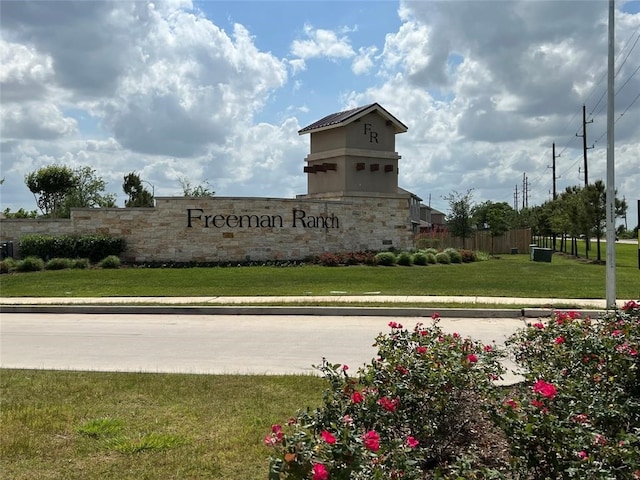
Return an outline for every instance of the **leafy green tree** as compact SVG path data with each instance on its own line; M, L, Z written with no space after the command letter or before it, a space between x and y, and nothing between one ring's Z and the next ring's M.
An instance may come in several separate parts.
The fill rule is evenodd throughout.
M183 196L188 197L212 197L215 195L215 191L211 190L208 180L206 180L202 183L195 186L194 187L191 183L186 177L178 179L183 191Z
M44 215L54 218L59 217L67 195L71 191L77 186L77 179L72 169L68 167L59 165L51 165L39 169L28 174L25 178L25 183L29 189L34 195L37 204Z
M472 227L472 216L473 200L472 189L469 189L465 194L461 194L457 191L453 191L443 198L449 203L449 213L446 218L447 226L452 235L461 237L463 241L463 248L466 248L466 238L471 237Z
M70 216L70 208L104 208L116 206L116 198L115 194L105 194L106 184L102 178L96 176L95 170L87 166L74 169L76 181L76 186L67 193L64 204L63 212L62 216L66 217Z
M124 182L122 186L124 191L129 197L125 202L125 207L154 207L154 198L153 194L144 188L140 177L136 172L131 172L124 176Z
M14 212L10 212L10 208L6 208L3 212L4 217L8 219L16 219L33 218L37 218L37 210L27 211L22 208Z

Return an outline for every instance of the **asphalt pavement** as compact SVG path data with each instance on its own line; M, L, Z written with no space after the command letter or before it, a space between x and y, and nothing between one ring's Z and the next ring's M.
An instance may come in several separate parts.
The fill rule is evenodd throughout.
M120 314L116 315L67 313L49 314L1 313L0 318L0 367L10 368L99 371L189 373L206 374L312 374L324 358L333 363L345 364L355 370L375 357L374 339L381 332L390 332L389 322L402 323L407 329L432 320L421 317L310 315L173 315ZM450 318L442 318L438 323L446 333L456 332L487 344L494 342L499 345L512 333L526 325L525 318ZM509 384L517 381L518 377L510 373L504 381Z
M6 368L50 369L218 374L296 374L317 372L313 367L324 359L356 368L369 362L376 354L373 342L378 333L389 331L388 322L394 321L412 329L419 322L427 323L436 311L441 318L439 324L445 332L456 333L484 342L502 344L506 338L535 318L550 316L555 310L578 309L585 315L596 316L604 312L605 301L597 299L568 299L483 297L383 296L373 293L363 296L346 295L287 297L206 297L0 298L0 366ZM446 304L459 303L462 308L404 307L408 304ZM503 383L513 383L520 378L510 371ZM507 368L512 369L514 365L506 361ZM482 304L484 308L474 308L474 304ZM365 306L374 302L377 306Z

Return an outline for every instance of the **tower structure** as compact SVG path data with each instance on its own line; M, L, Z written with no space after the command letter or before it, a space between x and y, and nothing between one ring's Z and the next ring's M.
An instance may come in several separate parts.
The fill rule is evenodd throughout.
M407 132L407 127L376 102L349 110L331 114L299 130L299 135L310 134L310 152L305 159L307 165L303 168L307 176L307 197L323 198L383 194L398 195L398 162L401 157L395 150L395 134Z

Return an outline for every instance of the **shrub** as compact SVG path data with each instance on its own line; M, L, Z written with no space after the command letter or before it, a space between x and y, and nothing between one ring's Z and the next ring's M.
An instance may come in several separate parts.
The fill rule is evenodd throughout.
M71 268L72 264L71 260L67 258L53 258L46 262L44 268L47 270L59 270Z
M96 262L105 257L111 255L119 255L123 253L125 248L125 241L121 238L116 238L105 235L81 235L83 236L69 235L55 236L34 234L21 237L19 243L19 249L23 257L32 256L38 257L43 259L58 258L89 258L91 261Z
M437 249L441 247L442 242L440 238L425 237L417 238L415 245L417 249L432 248Z
M377 254L376 255L376 260L378 265L388 266L392 266L396 264L396 255L392 252L381 252Z
M501 408L495 408L496 419L511 441L511 452L516 473L534 475L528 478L633 479L640 473L640 333L640 313L637 302L629 302L621 311L608 314L598 321L582 318L574 312L557 314L547 323L538 322L512 336L506 344L526 378L525 386L506 399Z
M453 248L447 248L444 252L448 254L450 259L450 263L462 263L462 256L460 252L457 249Z
M436 254L432 253L427 253L425 254L427 261L427 263L430 264L436 264L437 262Z
M16 266L16 270L20 272L29 272L40 271L44 269L44 261L40 258L31 256L23 259L18 262Z
M479 251L474 253L476 253L476 260L479 261L488 261L491 259L491 255L490 254L486 252Z
M15 271L17 267L17 262L12 258L10 257L0 261L0 274L3 273L9 273Z
M77 258L79 259L74 259L72 262L71 268L76 269L85 269L89 268L90 264L90 263L89 259L85 258Z
M75 253L72 257L83 258L88 258L92 262L97 262L108 256L119 256L125 251L126 245L124 238L113 237L106 235L85 235L77 237L77 243Z
M427 265L427 255L421 252L418 252L414 254L413 259L413 264L421 266Z
M438 250L434 248L428 248L421 251L425 253L426 254L432 254L435 256L438 252Z
M121 262L120 261L119 257L118 257L114 255L110 255L101 260L98 265L100 268L109 269L115 269L119 268Z
M318 261L321 265L326 266L337 266L341 264L341 259L339 255L329 252L325 252L319 256Z
M475 252L470 250L463 249L459 251L462 258L462 262L465 263L471 263L476 261L476 254Z
M270 464L269 479L403 479L427 478L427 472L444 474L454 466L457 458L468 459L481 428L479 422L483 416L477 405L478 398L493 398L493 380L503 373L497 350L454 334L446 334L434 322L429 328L419 324L411 331L403 329L402 325L390 322L391 332L376 337L377 359L361 369L352 378L346 365L324 363L319 369L329 383L322 405L314 411L300 411L285 426L274 425L264 442L273 448Z
M402 252L398 255L397 259L397 263L400 265L405 266L410 266L413 264L413 260L412 255L408 252Z
M435 255L435 256L437 263L444 264L450 264L451 260L448 253L446 252L440 252Z

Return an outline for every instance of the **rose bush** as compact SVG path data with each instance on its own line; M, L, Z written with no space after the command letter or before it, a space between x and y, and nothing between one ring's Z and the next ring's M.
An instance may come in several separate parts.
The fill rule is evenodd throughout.
M508 339L507 347L527 379L495 412L494 418L509 438L514 472L512 478L559 479L640 479L640 357L640 315L637 302L628 302L621 311L609 314L599 319L582 318L576 312L558 313L547 323L537 322Z
M352 376L345 365L325 363L319 367L329 384L322 406L312 411L301 411L283 427L276 426L264 442L274 448L270 468L270 479L423 479L427 473L444 477L449 470L461 468L456 463L463 460L468 463L472 457L478 424L483 418L482 405L498 393L492 383L504 372L500 363L501 353L493 346L486 346L455 334L445 334L438 326L436 317L430 327L419 324L411 331L394 322L389 323L391 331L376 338L377 358Z
M377 357L351 377L347 365L323 363L319 368L329 383L321 407L299 412L284 426L274 425L264 442L272 448L269 480L412 479L520 479L524 480L589 479L640 480L640 305L629 301L622 310L596 319L583 318L578 314L557 312L550 320L534 322L508 339L505 351L453 334L446 334L439 328L436 317L432 326L417 325L412 331L393 321L389 325L391 332L376 337ZM510 463L495 462L476 446L485 441L503 431ZM500 361L508 352L526 380L507 389L494 383L503 373ZM486 411L494 423L487 422Z

